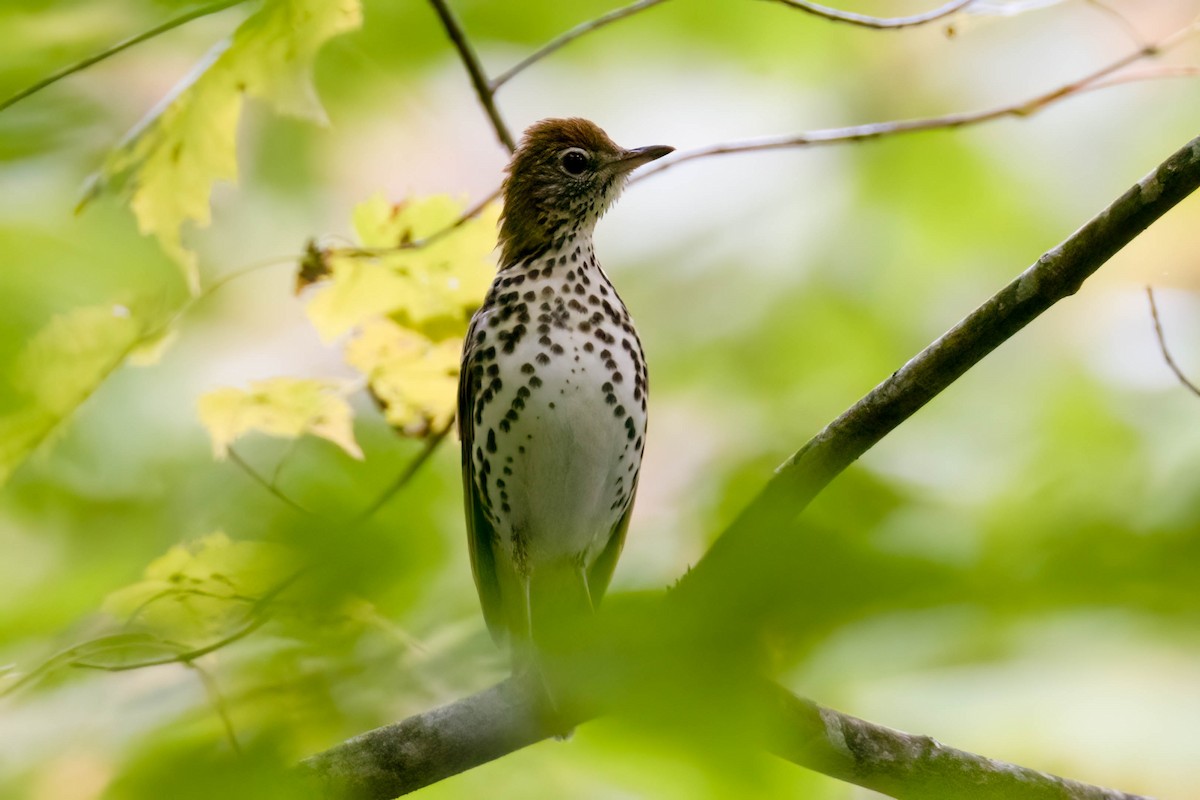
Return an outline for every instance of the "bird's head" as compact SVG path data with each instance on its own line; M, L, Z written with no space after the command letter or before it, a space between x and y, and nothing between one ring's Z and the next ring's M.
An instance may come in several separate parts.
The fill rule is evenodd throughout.
M541 120L526 130L508 166L508 176L504 184L504 209L500 237L503 265L508 265L571 232L589 232L619 194L629 173L635 168L672 152L674 148L667 146L650 146L629 150L619 147L595 123L579 118Z

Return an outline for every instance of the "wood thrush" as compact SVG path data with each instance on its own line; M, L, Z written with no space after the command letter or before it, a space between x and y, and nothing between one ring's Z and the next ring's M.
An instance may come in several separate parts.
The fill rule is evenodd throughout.
M458 402L467 525L473 572L487 625L496 640L511 639L516 670L531 662L540 625L553 617L574 619L596 606L607 588L625 538L637 484L647 425L647 367L634 323L593 252L593 230L600 217L616 199L631 171L674 150L666 145L623 150L592 122L576 118L543 120L527 129L508 166L499 243L501 251L500 269L481 308L474 315L464 344Z

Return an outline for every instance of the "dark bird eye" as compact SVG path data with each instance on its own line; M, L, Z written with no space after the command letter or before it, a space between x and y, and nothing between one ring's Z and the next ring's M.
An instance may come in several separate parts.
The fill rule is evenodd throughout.
M589 163L587 158L582 152L575 150L570 150L561 157L561 164L564 170L572 175L581 175L587 168Z

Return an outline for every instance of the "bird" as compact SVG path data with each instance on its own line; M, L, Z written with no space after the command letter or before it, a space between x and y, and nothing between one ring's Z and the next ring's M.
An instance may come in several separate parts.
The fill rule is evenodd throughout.
M580 118L540 120L525 131L507 166L498 241L500 266L483 302L470 321L461 359L457 410L470 560L484 618L495 641L511 645L514 674L538 667L539 631L562 620L574 625L594 611L606 591L625 540L638 482L647 428L648 376L645 356L633 320L595 255L592 236L597 222L618 197L631 171L675 150L665 144L625 150L593 122Z

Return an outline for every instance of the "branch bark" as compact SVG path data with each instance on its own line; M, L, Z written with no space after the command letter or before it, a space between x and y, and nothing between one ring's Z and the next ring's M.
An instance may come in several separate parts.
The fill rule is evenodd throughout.
M1090 785L945 746L930 737L914 735L877 725L800 698L774 684L764 689L774 727L767 744L777 756L840 780L882 792L900 800L1108 800L1146 800L1138 796ZM467 698L363 734L304 761L301 768L322 787L325 796L351 800L390 800L548 738L557 730L539 715L535 688L510 679ZM575 724L587 721L584 714L563 721Z
M430 0L443 26L456 49L467 71L479 101L488 116L498 140L510 153L515 150L515 141L495 104L494 93L481 63L459 22L445 0Z
M791 457L680 585L693 585L704 575L711 586L715 566L735 564L749 552L773 552L771 539L790 529L789 523L825 485L867 450L975 364L1055 303L1077 292L1083 281L1159 217L1200 187L1200 136L1190 141L1120 197L840 416ZM929 738L901 734L782 693L778 701L783 733L772 747L779 755L825 774L902 798L1041 798L1113 800L1135 796L1077 783L939 745ZM493 759L546 737L552 730L539 717L527 691L510 681L449 705L367 733L307 760L303 765L332 795L360 799L393 797Z

